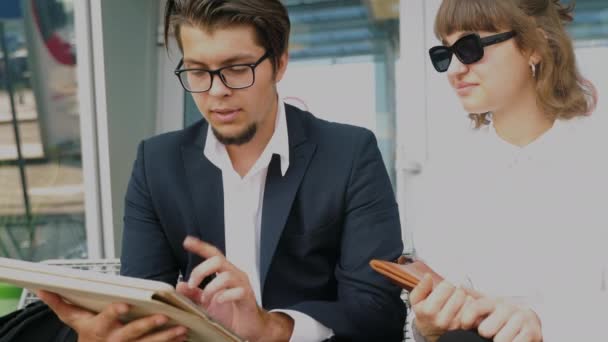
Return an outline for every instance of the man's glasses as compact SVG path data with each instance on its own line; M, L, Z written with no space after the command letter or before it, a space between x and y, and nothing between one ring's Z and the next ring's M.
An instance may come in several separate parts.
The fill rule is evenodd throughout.
M451 62L454 53L463 64L471 64L477 62L483 58L484 54L484 47L506 41L517 35L514 31L510 31L482 38L476 33L472 33L464 36L459 39L450 47L444 46L435 46L428 51L434 68L439 72L443 72L447 71Z
M255 82L255 68L270 56L267 51L259 60L252 64L239 64L227 66L214 70L210 70L198 68L179 69L183 66L183 58L179 63L174 72L185 90L192 93L200 93L209 91L213 85L214 76L218 76L225 86L231 89L242 89L251 87Z

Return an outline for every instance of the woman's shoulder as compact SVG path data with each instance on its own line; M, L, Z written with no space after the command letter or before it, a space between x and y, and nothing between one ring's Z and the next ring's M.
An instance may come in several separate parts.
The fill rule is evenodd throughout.
M576 117L568 120L557 120L554 126L558 134L558 138L570 145L578 152L598 152L605 147L608 142L608 134L605 133L608 129L608 121L606 116L596 112L592 115Z
M608 175L608 154L605 150L608 145L608 117L599 112L595 112L593 115L574 118L566 121L560 120L558 125L560 144L559 142L555 154L561 154L563 161L569 164L573 167L580 173L585 174L587 178L597 179L594 175L603 179ZM601 181L605 186L608 182Z

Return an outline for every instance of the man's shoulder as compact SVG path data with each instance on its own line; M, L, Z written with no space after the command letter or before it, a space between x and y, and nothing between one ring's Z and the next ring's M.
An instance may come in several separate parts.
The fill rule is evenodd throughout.
M299 120L305 130L308 137L318 142L343 142L355 140L375 138L373 132L366 128L343 123L334 122L319 118L312 113L290 105L286 105L287 109L287 115Z
M147 149L158 150L175 149L179 148L183 145L192 144L199 142L199 144L203 142L202 138L206 131L207 123L202 119L197 122L189 126L179 130L160 134L146 139L143 141Z

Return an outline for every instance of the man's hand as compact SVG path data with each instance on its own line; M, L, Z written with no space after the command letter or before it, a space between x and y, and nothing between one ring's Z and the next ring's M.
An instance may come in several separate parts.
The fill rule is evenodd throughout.
M409 299L416 316L414 323L418 331L429 341L435 341L442 335L449 330L461 329L460 316L465 303L474 300L464 289L455 287L446 281L441 282L437 287L433 288L433 282L431 276L427 274L419 284L412 291L409 296Z
M168 317L161 315L153 315L124 324L119 320L120 316L129 312L129 306L123 303L115 303L108 306L100 313L96 314L67 303L59 295L44 291L38 291L37 296L49 306L57 315L59 319L76 331L80 342L107 341L117 342L130 341L150 342L173 341L185 341L187 337L187 329L181 326L160 330L167 323Z
M192 237L188 237L184 242L185 249L200 256L206 260L193 269L187 283L178 283L177 291L188 297L196 303L202 306L214 319L232 330L240 336L250 341L289 341L293 330L293 319L282 313L269 313L258 306L247 274L231 264L217 248L211 245ZM206 277L215 274L215 278L202 290L197 288Z
M491 339L496 342L538 342L542 341L542 332L540 319L535 312L528 308L524 308L513 304L508 303L503 300L483 297L466 304L462 312L461 323L463 329L477 328L479 334L483 337Z

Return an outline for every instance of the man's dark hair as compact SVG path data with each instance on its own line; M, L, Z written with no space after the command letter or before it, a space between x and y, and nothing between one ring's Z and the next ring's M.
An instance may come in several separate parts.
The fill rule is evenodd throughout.
M265 48L273 62L273 68L277 69L280 57L286 52L288 48L290 29L290 22L286 8L279 0L168 0L165 9L165 24L164 31L166 47L168 42L169 35L172 29L179 47L183 52L180 36L181 25L185 24L210 30L240 25L253 26L256 32L257 43Z

